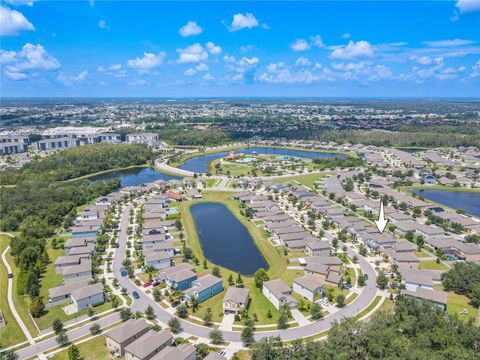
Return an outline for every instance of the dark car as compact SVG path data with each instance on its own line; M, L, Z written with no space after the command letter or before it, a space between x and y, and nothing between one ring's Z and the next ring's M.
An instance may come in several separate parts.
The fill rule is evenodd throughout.
M176 306L180 305L181 302L178 300L177 300L171 303L172 308L173 307L178 307Z
M139 299L140 297L137 291L133 291L132 294L132 295L135 299Z
M8 273L8 278L13 278L13 273Z

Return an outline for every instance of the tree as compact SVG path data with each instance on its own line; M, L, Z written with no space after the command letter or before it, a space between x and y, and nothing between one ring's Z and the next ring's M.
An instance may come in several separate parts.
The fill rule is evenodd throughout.
M132 313L130 309L131 308L125 308L121 310L120 315L122 321L126 321L130 319L132 317Z
M212 275L216 276L217 277L221 277L221 275L220 268L218 266L214 266L212 270Z
M52 328L54 331L57 336L60 332L62 332L64 328L63 324L61 320L57 318L57 319L54 320L52 324Z
M81 359L80 352L79 348L74 344L72 344L68 349L68 360L79 360Z
M119 305L119 301L117 297L116 296L112 296L111 300L109 301L111 301L111 305L113 309L117 309L118 305Z
M89 317L93 317L96 313L92 306L89 306L87 310L87 313Z
M224 342L222 333L220 330L214 329L209 332L209 337L211 340L213 344L219 344L223 342L223 340Z
M170 327L171 332L175 333L179 333L181 330L181 326L180 322L176 317L172 317L168 322L168 326Z
M288 322L287 324L288 319L286 315L282 312L281 312L278 319L277 324L279 329L284 329L288 328Z
M18 360L19 356L12 350L7 350L0 353L0 360Z
M100 325L98 324L94 324L89 328L92 335L96 335L100 333L101 331Z
M241 337L242 341L245 346L249 346L253 344L255 342L254 335L254 330L253 326L245 326L242 331Z
M150 305L148 305L147 308L146 308L144 313L147 319L151 320L152 319L156 316L155 315L153 307Z
M314 302L311 306L310 309L310 314L312 319L314 320L318 320L322 318L323 318L323 316L322 309L320 305Z
M188 310L186 306L182 304L183 305L178 306L177 310L176 311L177 316L179 316L181 318L187 318L188 316Z
M207 356L209 352L209 349L208 345L203 343L198 343L200 344L195 345L196 352L198 359L203 359Z
M377 285L379 289L384 290L388 287L388 279L384 273L385 272L381 271L377 278Z
M341 294L338 294L336 297L336 306L340 308L346 307L345 306L345 295Z
M30 307L30 311L31 315L35 318L37 318L41 317L44 313L45 309L45 305L43 302L43 298L41 297L35 297L37 298L33 298Z
M266 272L263 268L261 268L257 270L254 275L254 282L257 288L262 288L263 286L263 282L269 280L269 278Z
M158 302L162 300L162 295L161 291L157 288L155 288L152 292L153 297L156 302Z
M213 315L212 312L211 308L207 308L206 312L204 316L203 321L205 326L211 326L212 324Z
M365 257L368 253L368 251L365 245L364 244L360 244L359 249L359 253L360 255Z
M203 267L204 269L208 269L208 263L206 259L204 259L203 263Z
M61 331L57 336L56 340L58 344L62 346L66 345L69 341L68 337L65 331Z
M231 273L228 277L228 281L227 279L229 285L232 286L234 285L234 281L233 276Z
M237 287L243 287L243 280L240 272L238 272L236 281Z
M366 280L365 275L362 274L358 276L357 282L358 286L362 287L365 286Z

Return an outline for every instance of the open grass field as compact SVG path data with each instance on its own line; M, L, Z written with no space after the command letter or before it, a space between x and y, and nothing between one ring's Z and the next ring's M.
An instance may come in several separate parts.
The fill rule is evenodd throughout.
M320 173L315 173L302 175L298 175L289 177L285 177L277 180L276 181L280 183L285 183L293 181L297 182L306 186L310 188L314 188L314 183L318 181L321 181L326 177L332 173L326 172L322 172Z
M0 265L0 306L6 325L0 328L0 349L5 348L25 340L26 339L21 329L10 310L7 299L7 270L2 261ZM9 236L0 233L0 254L3 253L9 242Z
M478 322L478 312L479 310L470 305L469 300L466 296L456 294L453 292L447 292L447 313L458 316L461 320L462 319L466 321L472 318L473 320ZM434 290L444 291L442 285L434 285Z
M110 354L106 345L105 335L101 335L77 345L80 351L80 355L82 360L114 359L114 357ZM56 360L68 360L68 348L59 352L49 359Z
M436 261L434 260L423 260L425 261L420 261L419 265L419 269L426 270L446 270L449 268L448 267L441 263L436 263Z

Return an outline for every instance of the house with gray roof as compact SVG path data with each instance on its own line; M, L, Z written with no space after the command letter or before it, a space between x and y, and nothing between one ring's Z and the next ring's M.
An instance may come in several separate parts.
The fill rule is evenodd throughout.
M305 240L306 246L306 251L308 255L313 256L330 256L330 251L331 249L330 242L326 241L322 241L318 239L311 237L310 237Z
M197 356L196 355L196 350L194 346L189 344L183 344L178 346L173 347L173 346L166 347L157 354L152 357L151 360L196 360Z
M222 279L215 276L211 274L206 274L192 282L192 287L185 292L185 298L190 299L193 297L197 298L198 303L201 303L215 295L221 292L223 289Z
M106 345L110 351L114 354L118 356L123 356L125 347L133 342L138 339L149 331L149 324L143 319L130 319L119 326L114 328L110 330L105 334L106 338Z
M417 288L416 291L403 290L402 293L403 295L413 297L418 299L423 300L429 301L440 307L444 312L447 307L447 293L440 291L431 290L423 288Z
M292 289L287 285L280 279L274 279L263 283L263 288L262 292L273 305L278 309L284 305L286 305L291 308L296 308L296 301L292 295Z
M433 281L431 276L425 275L421 273L420 274L415 272L407 271L402 274L402 282L405 286L406 290L415 291L419 288L424 288L429 290L433 290Z
M82 280L92 280L92 274L91 270L92 266L90 260L81 260L80 264L65 267L61 270L64 278L64 284L66 284L77 281Z
M156 332L157 331L150 330L145 334L140 337L125 347L125 360L149 360L154 356L159 353L165 348L172 345L173 341L173 335L168 331L164 330Z
M239 314L247 306L249 299L249 289L245 288L241 288L229 287L227 290L223 299L223 309L225 314L233 313L234 314Z
M317 277L310 275L305 275L294 280L293 281L293 291L309 301L314 302L317 295L324 292L324 285Z
M101 283L95 283L95 284L84 286L76 289L71 292L71 300L75 307L77 312L84 309L104 302L105 300L103 286Z
M49 299L49 304L55 304L62 303L71 300L71 293L75 290L84 287L88 285L88 280L82 280L75 282L48 289Z

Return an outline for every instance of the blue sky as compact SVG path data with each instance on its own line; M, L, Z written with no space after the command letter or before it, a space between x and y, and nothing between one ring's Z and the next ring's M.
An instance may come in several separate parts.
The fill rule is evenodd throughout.
M443 1L333 2L241 2L69 1L43 1L1 0L1 96L141 96L164 97L242 96L310 96L315 97L362 96L437 96L478 97L480 90L480 0Z

